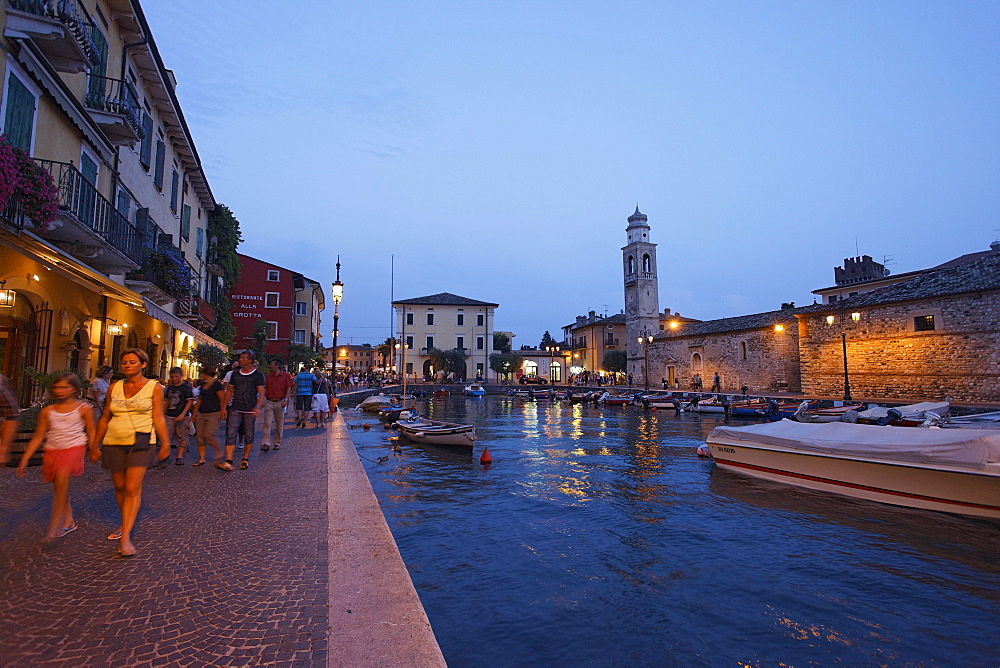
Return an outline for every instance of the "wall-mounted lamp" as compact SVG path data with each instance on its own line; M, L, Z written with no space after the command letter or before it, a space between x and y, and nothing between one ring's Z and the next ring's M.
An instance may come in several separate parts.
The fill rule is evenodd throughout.
M16 291L5 288L6 280L0 281L0 307L14 307Z
M833 315L829 315L825 318L827 325L831 326L834 324L835 320L835 316Z
M114 324L107 325L107 333L112 336L119 336L123 334L124 330L128 325L124 323L118 325L117 321L111 318L106 318L106 320Z
M40 281L39 275L35 274L28 274L28 279L30 280L37 281L35 282Z
M678 328L680 323L678 321L674 320L669 322L669 327L672 329L676 329Z
M777 332L783 332L784 330L784 325L782 324L775 324L774 327L774 331Z
M860 321L862 315L858 312L853 312L852 311L851 316L852 321L856 323Z

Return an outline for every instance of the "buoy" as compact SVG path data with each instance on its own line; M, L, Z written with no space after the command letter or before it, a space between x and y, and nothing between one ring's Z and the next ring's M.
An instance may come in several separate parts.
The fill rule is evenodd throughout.
M489 450L487 445L480 458L480 464L488 464L492 462L492 457Z
M369 430L370 428L370 424L368 423L364 423L363 428L365 430Z

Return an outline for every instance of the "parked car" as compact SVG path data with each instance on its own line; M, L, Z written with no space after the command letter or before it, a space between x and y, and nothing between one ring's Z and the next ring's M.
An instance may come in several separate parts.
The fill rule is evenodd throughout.
M548 383L548 380L544 378L532 375L530 376L522 376L519 380L520 384L536 384L543 385Z

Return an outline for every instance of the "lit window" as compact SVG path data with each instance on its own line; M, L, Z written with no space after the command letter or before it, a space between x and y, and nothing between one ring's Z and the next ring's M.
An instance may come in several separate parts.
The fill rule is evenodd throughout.
M921 316L914 317L914 331L934 331L935 329L934 315L925 315Z

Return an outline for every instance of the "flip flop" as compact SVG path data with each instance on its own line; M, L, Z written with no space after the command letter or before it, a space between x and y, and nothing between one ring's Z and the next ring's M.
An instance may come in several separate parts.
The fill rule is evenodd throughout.
M107 537L107 540L121 540L121 529L119 528L110 533Z
M74 523L72 526L64 528L62 532L61 536L64 536L78 529L78 526Z
M207 462L203 461L199 461L191 465L194 467L196 467L204 465Z

